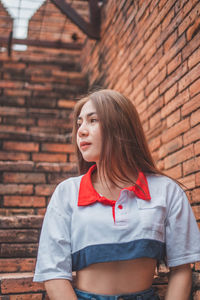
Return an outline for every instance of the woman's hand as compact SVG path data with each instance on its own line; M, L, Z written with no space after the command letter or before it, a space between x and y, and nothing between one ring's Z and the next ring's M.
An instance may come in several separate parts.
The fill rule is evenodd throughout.
M184 264L186 265L182 265L175 267L170 268L170 273L168 286L167 293L165 299L166 300L175 300L173 299L180 300L189 300L192 284L192 273L191 269L190 264Z
M77 300L77 297L72 286L70 281L65 279L52 279L54 280L49 280L45 282L45 287L50 300Z

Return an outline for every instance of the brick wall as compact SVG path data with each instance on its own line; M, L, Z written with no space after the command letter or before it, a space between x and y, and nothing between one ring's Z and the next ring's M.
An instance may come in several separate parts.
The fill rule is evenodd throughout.
M7 11L1 2L0 3L0 36L3 37L7 37L12 29L12 23L13 23L12 19Z
M159 168L186 185L189 198L197 220L200 221L200 2L196 0L189 1L181 0L177 1L171 0L119 1L109 0L103 9L102 14L101 40L96 42L87 39L81 57L83 70L88 75L90 87L102 87L115 89L127 95L135 104L140 115L151 150ZM198 289L200 274L200 265L196 263L194 275L196 285L194 289ZM196 292L194 299L200 299L200 292Z

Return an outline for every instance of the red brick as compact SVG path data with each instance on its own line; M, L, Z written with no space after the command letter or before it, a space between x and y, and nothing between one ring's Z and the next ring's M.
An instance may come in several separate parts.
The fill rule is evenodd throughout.
M6 194L10 195L15 194L27 194L29 195L33 193L33 186L29 184L30 185L16 184L0 184L0 188L1 194Z
M25 69L26 65L25 63L21 63L17 62L19 63L13 62L6 62L3 64L3 68L6 69L20 70Z
M171 9L167 15L162 19L162 31L167 29L165 28L170 25L170 23L174 16L174 9L175 8Z
M46 204L45 197L31 196L5 196L3 201L4 207L44 207Z
M153 115L153 116L149 118L149 124L151 129L152 129L158 126L158 125L161 121L161 113L159 110L158 112Z
M44 183L46 182L45 177L45 175L41 173L17 173L5 172L3 175L3 182L8 183Z
M187 41L186 45L182 51L183 60L187 59L191 54L192 53L199 47L199 41L200 35L199 33L188 43Z
M11 161L0 161L0 170L5 171L32 171L34 167L34 163L30 161L19 161L15 162Z
M161 145L161 140L159 135L158 137L156 137L149 142L149 146L151 151L157 150Z
M44 185L37 185L35 188L35 194L41 196L47 196L52 195L53 192L55 188L55 184L50 185L46 185L42 184Z
M180 92L184 89L186 88L194 81L198 78L199 78L200 70L200 62L199 64L195 66L192 70L189 70L189 71L184 77L179 80L178 85L179 92Z
M4 89L4 95L7 96L31 96L31 92L33 91L30 90L26 90L18 89L20 90L10 89L12 90L8 89Z
M180 78L185 74L186 74L184 78L187 76L188 72L188 70L187 61L185 61L169 76L167 76L165 80L160 84L160 91L161 95L163 93L173 85L177 82L179 85L180 87L180 81L183 82L182 78L181 80ZM181 90L179 87L179 91ZM193 75L194 77L194 74ZM182 85L183 87L183 84Z
M200 168L200 155L199 157L195 157L185 162L183 162L183 175L185 176L189 174L193 173L199 170Z
M200 124L198 125L197 126L192 128L185 133L183 137L184 145L186 145L196 141L200 139Z
M18 108L8 107L4 106L6 107L0 107L0 115L8 117L6 116L16 116L14 117L18 116L23 117L21 116L26 116L26 109L24 108Z
M165 92L164 97L164 103L166 104L172 99L176 96L178 90L178 86L176 82L172 87Z
M200 154L200 141L198 141L198 142L194 144L194 148L195 154L196 155Z
M199 172L195 174L195 180L196 186L200 186L200 172ZM199 170L198 169L198 171L199 171Z
M167 73L169 74L173 72L178 66L180 66L182 58L181 60L181 53L179 53L173 60L168 63L167 68Z
M148 96L152 91L153 90L158 86L159 86L162 81L163 83L164 78L165 80L166 74L166 68L164 67L154 78L146 87L145 90L145 94Z
M5 160L16 161L25 161L29 160L30 156L29 154L25 153L8 152L1 151L0 152L0 160L7 161Z
M180 164L176 166L165 171L166 174L171 177L175 179L178 179L182 177L182 169Z
M3 229L5 230L0 230L0 233L1 243L13 243L13 241L16 243L30 243L37 242L38 240L38 230L34 230L28 229L29 230L23 229L17 229L19 230L13 229Z
M37 294L39 293L35 294L35 293L33 294L25 294L11 295L9 296L9 300L42 300L43 298L43 294Z
M1 256L7 258L14 258L23 257L21 258L28 257L36 257L38 248L38 244L36 243L12 243L6 244L8 243L2 243L1 246ZM9 244L9 248L8 246Z
M25 88L29 90L40 91L51 91L52 89L52 85L50 84L35 84L25 83Z
M26 128L27 127L18 126L4 125L0 125L0 131L9 132L11 131L16 132L20 132L18 133L22 132L22 133L27 131Z
M18 151L29 152L38 152L39 150L39 145L38 143L28 142L19 142L9 141L5 141L3 144L3 149L6 150Z
M70 129L72 128L72 124L71 124L68 119L68 121L61 119L57 119L51 120L51 122L47 119L42 119L42 118L38 120L38 126L49 127L54 127Z
M180 121L181 117L180 109L177 110L167 117L166 121L167 123L167 127L169 128L171 127L176 123Z
M159 158L163 158L167 155L178 150L178 149L182 148L183 144L182 138L181 136L177 136L177 137L166 144L163 144L159 149Z
M36 169L40 171L49 172L62 172L73 173L77 173L77 164L73 163L52 163L42 162L40 163L36 163Z
M33 275L30 273L24 273L18 274L14 273L7 276L5 275L2 276L1 283L1 288L2 294L16 293L33 292L39 292L45 289L43 283L33 283L32 279Z
M200 93L200 79L196 80L193 84L191 84L189 88L190 94L191 98L192 97L197 94Z
M77 162L77 156L74 154L70 154L69 158L69 162Z
M200 206L192 206L192 209L194 213L196 220L200 220Z
M67 108L72 109L75 105L76 102L74 101L63 99L59 99L57 103L58 107L63 108Z
M198 203L200 198L200 188L196 188L192 190L191 193L191 202L194 203Z
M177 123L172 127L162 133L162 142L165 143L180 135L185 132L190 128L189 118L183 120L178 123Z
M193 2L189 3L188 8L187 5L184 9L183 13L188 13L188 12L190 13L185 17L184 15L184 18L182 22L178 28L179 34L180 36L191 24L192 23L193 23L196 18L197 16L198 18L198 9L200 9L200 5L198 3L195 7ZM189 9L190 9L193 8L190 12L189 11ZM192 6L194 7L191 7Z
M184 115L184 117L194 111L198 108L200 107L200 95L198 95L196 96L190 100L191 101L185 102L185 103L181 109L181 113L183 117Z
M32 156L33 161L40 162L38 161L45 162L66 162L67 158L66 154L56 154L40 153L33 153Z
M50 144L50 143L48 144L44 143L46 144L42 144L42 151L51 152L57 152L70 153L74 153L74 145L70 144Z
M187 31L186 36L187 36L187 40L190 41L193 37L194 36L196 31L198 32L198 29L200 25L200 17L199 17L195 20L194 24L191 25Z
M192 174L183 178L180 178L179 181L185 186L186 186L187 189L190 189L195 188L195 174Z
M175 98L162 108L161 113L162 118L166 118L166 116L167 116L182 106L184 107L184 103L188 104L187 103L187 102L189 99L189 94L188 90L186 90L176 96Z
M153 90L151 94L148 95L148 104L150 104L154 102L159 96L159 88L157 88Z
M192 69L195 65L199 63L200 59L200 48L196 48L198 49L189 57L188 62L189 69Z
M35 266L36 259L32 258L12 258L8 259L2 258L0 260L0 271L1 273L16 272L31 272L34 270Z
M165 53L169 51L169 50L173 45L176 41L178 36L177 35L177 31L174 31L167 39L164 44L164 51Z
M159 67L157 63L152 70L151 69L147 76L148 80L149 83L156 75L157 75L159 71Z
M0 88L6 88L4 89L15 88L13 89L17 88L22 89L23 87L23 83L21 82L11 81L5 80L1 80L0 83Z
M25 209L21 208L0 208L0 215L4 216L11 215L17 215L15 214L22 215L34 215L35 213L35 209L30 208L26 209L28 208Z
M168 169L180 163L185 161L185 160L189 159L194 156L194 154L193 145L190 145L168 156L164 159L165 169Z

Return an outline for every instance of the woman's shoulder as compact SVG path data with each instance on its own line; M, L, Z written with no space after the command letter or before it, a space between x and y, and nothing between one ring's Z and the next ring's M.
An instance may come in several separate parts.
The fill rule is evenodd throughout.
M70 177L60 182L56 187L53 193L49 204L49 208L54 208L54 209L70 211L74 205L77 201L78 197L80 183L82 176L83 175L79 176Z
M62 191L66 189L77 189L77 188L79 189L80 182L83 175L79 175L81 176L73 176L66 179L62 181L56 186L56 190L60 190Z
M176 195L185 194L185 193L181 185L175 180L165 175L155 174L149 173L147 174L146 175L148 184L151 196L157 196L155 197L161 196L167 198L174 198L175 196Z

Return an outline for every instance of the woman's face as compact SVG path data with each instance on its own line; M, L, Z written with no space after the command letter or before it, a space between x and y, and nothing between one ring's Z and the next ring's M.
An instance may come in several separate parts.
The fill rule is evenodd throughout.
M81 110L80 114L77 119L78 128L77 135L77 144L80 151L82 155L84 160L90 162L94 162L98 163L100 156L102 144L102 138L100 124L97 114L96 110L91 100L90 100L84 104Z

